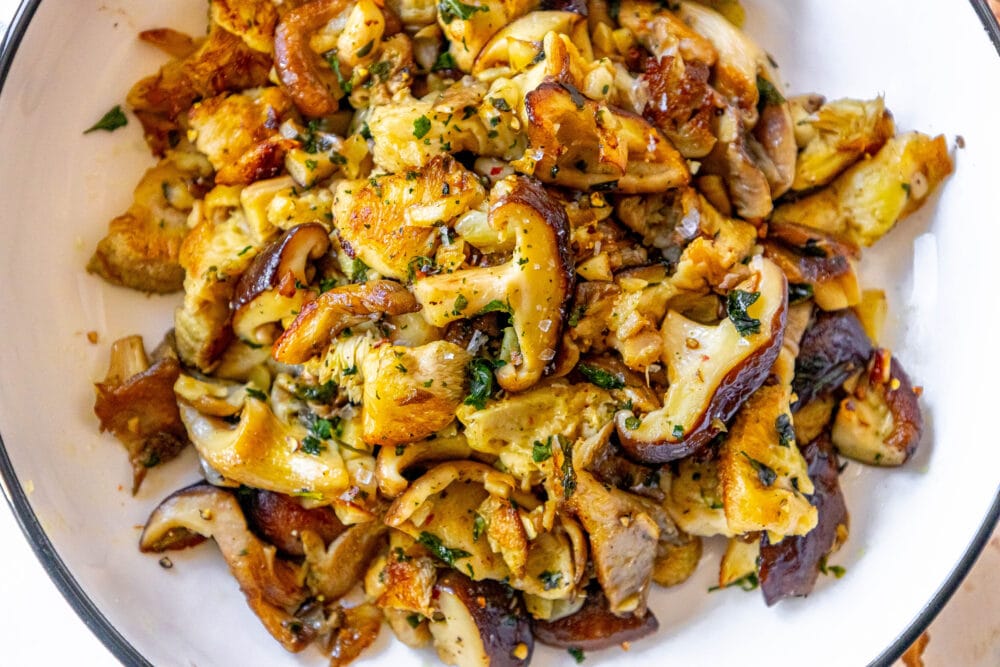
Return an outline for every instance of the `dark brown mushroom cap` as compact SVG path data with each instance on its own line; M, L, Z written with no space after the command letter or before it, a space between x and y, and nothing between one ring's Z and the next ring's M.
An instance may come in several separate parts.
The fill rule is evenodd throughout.
M295 498L279 493L257 489L253 489L244 503L248 520L253 528L280 551L291 556L303 556L304 552L301 536L302 532L308 530L320 537L327 545L347 529L340 521L333 510L328 506L307 509Z
M795 407L806 405L816 397L836 390L850 377L862 369L872 353L872 345L860 322L852 310L844 310L829 312L820 312L804 334L800 342L792 388L798 399Z
M318 223L308 223L295 226L265 248L261 253L256 256L238 281L230 305L230 310L236 314L264 292L277 289L289 296L294 292L296 280L301 284L306 282L306 266L308 261L319 259L329 249L330 241L326 229Z
M285 14L276 27L274 38L274 65L281 85L304 115L312 117L328 116L339 110L339 98L344 94L332 70L310 46L310 36L335 18L349 6L348 0L317 0L303 5Z
M583 607L575 613L554 621L544 621L536 620L533 625L534 636L542 643L561 648L578 648L582 650L599 650L637 640L656 632L659 626L658 622L652 612L647 609L644 613L624 616L615 615L610 611L606 597L599 590L589 593Z

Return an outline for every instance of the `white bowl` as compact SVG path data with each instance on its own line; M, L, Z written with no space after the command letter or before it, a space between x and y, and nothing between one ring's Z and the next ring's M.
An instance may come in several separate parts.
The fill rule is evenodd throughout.
M654 594L652 604L662 630L625 654L615 649L589 655L587 664L646 665L713 665L738 660L745 663L855 665L890 662L913 640L955 590L997 520L1000 449L994 442L992 381L1000 376L996 351L995 274L1000 233L995 217L1000 148L995 116L1000 104L1000 63L994 45L1000 38L983 1L972 5L924 0L801 0L794 2L748 0L749 30L775 57L790 91L861 97L884 93L900 128L964 137L965 148L955 150L956 173L920 213L907 220L864 258L863 281L890 289L889 341L917 383L925 386L926 435L914 460L898 470L878 470L851 463L841 478L852 518L851 538L834 560L848 570L841 581L823 577L812 596L767 609L759 595L729 590L708 595L720 549L711 544L700 570L686 585ZM98 435L89 384L104 375L109 341L136 331L154 344L170 325L176 297L148 297L106 285L82 268L109 219L127 207L136 178L150 162L137 122L113 134L80 134L164 59L134 37L139 29L169 26L196 32L203 29L204 0L31 1L21 8L0 56L0 189L4 242L0 249L0 307L8 333L0 351L0 465L5 491L37 553L72 605L114 654L127 664L323 665L320 654L287 655L253 617L224 563L211 545L171 555L176 567L167 571L136 549L138 528L161 497L198 477L191 452L151 473L137 498L126 491L130 474L122 448L109 436ZM428 664L433 654L408 650L385 633L360 663ZM566 652L539 649L534 664L571 664ZM99 332L101 344L88 343L87 331Z

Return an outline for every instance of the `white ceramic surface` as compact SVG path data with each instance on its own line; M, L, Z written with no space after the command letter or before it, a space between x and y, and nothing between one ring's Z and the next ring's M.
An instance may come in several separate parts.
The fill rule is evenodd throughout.
M654 597L653 606L661 622L660 641L640 642L627 655L614 651L591 655L587 663L707 665L750 655L773 664L864 664L879 655L922 610L960 559L997 493L1000 450L992 445L990 378L997 376L997 358L981 353L993 333L988 306L991 264L1000 235L990 218L1000 157L1000 136L993 127L1000 89L1000 62L972 10L960 2L752 1L749 29L776 58L790 91L859 97L884 92L900 127L964 136L967 148L956 151L957 172L941 194L865 257L864 282L890 287L890 340L914 378L926 387L927 436L917 457L901 470L878 471L851 464L842 478L852 514L852 538L834 560L849 570L840 581L822 580L814 595L766 610L759 595L728 591L707 595L719 549L714 544L692 581ZM105 285L82 269L107 220L127 206L137 174L150 163L136 122L113 134L81 135L81 131L124 96L131 83L160 64L162 57L133 38L138 29L167 25L198 32L205 13L203 1L48 0L38 9L0 96L0 213L6 242L0 249L1 310L7 341L0 349L0 433L22 485L34 489L29 498L53 544L79 583L118 630L154 664L242 665L324 664L316 652L291 658L264 632L247 608L218 554L209 545L172 556L176 566L168 572L135 550L137 527L160 498L197 475L190 454L152 473L136 499L123 490L130 476L123 452L111 438L96 434L89 383L103 374L109 341L135 331L155 342L169 325L174 298L149 298ZM433 658L389 641L385 632L366 662L424 664ZM539 651L534 664L570 663L564 652ZM101 334L97 347L86 341L90 329ZM816 651L817 637L835 638Z

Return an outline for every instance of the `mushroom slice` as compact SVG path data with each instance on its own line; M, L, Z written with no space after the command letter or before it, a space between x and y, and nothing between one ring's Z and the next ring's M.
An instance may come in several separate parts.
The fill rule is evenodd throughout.
M533 0L476 0L474 4L454 5L450 4L439 6L438 23L450 47L450 53L458 69L464 72L472 71L476 58L496 33L530 11L537 8L538 3Z
M667 136L684 158L703 158L710 153L718 140L713 131L713 119L720 103L708 83L710 71L708 65L698 61L686 62L678 56L666 56L659 59L648 59L642 79L649 87L650 98L642 114Z
M890 231L897 222L919 208L933 192L937 185L952 172L953 166L944 136L933 137L913 132L893 137L870 159L859 162L842 173L827 187L805 198L779 206L772 215L772 221L795 223L820 230L856 245L869 246Z
M855 263L860 259L860 252L856 246L836 239L817 230L789 223L769 223L767 236L763 243L765 256L775 261L784 272L791 286L795 285L797 292L808 297L813 296L818 305L825 310L839 310L851 304L836 303L830 297L833 286L851 282L856 287ZM851 296L860 301L860 291L856 289Z
M410 483L403 475L404 471L412 466L431 461L440 461L468 459L472 452L463 433L453 432L439 434L435 437L406 445L405 447L381 447L377 456L375 473L380 493L390 499L397 497L406 490Z
M299 110L306 116L319 117L331 115L339 109L339 99L345 94L332 68L312 48L310 42L312 35L352 8L348 0L317 0L305 4L286 13L278 23L274 35L274 64L279 80Z
M656 632L659 627L658 621L651 611L624 616L619 616L610 611L606 597L598 590L587 594L586 601L580 610L572 614L553 621L535 621L533 625L533 633L541 643L561 648L577 648L583 650L598 650L638 640Z
M285 152L299 144L281 135L278 127L293 111L291 102L281 89L274 87L265 87L234 94L223 94L196 103L188 113L189 134L198 150L206 155L216 171L215 180L216 184L243 185L276 176L283 170Z
M384 315L397 315L417 311L419 307L408 290L401 284L386 279L338 287L323 293L317 299L306 304L295 319L273 345L272 356L277 361L288 364L301 364L322 353L339 333L347 328L368 321L373 321Z
M305 555L306 569L306 583L314 594L323 596L330 600L340 599L354 588L362 578L366 569L378 551L383 547L388 528L379 521L371 521L350 526L327 547L319 535L307 529L300 534Z
M306 273L308 260L317 260L325 254L329 247L329 238L324 227L317 223L306 223L292 228L257 255L237 283L234 295L230 302L230 309L233 313L232 327L238 338L256 344L269 344L273 342L273 333L265 329L267 325L281 322L290 318L303 307L306 297L305 291L298 288L310 282Z
M689 26L677 13L658 3L648 0L625 0L621 3L618 15L622 27L629 29L639 42L656 57L678 55L685 61L694 61L709 66L715 65L718 55L712 43Z
M101 423L101 431L110 430L126 448L133 473L132 493L136 494L149 468L174 458L187 443L187 435L181 420L173 390L173 386L180 374L180 366L176 358L168 356L150 365L140 336L129 336L113 342L109 370L104 380L94 384L97 394L94 410Z
M436 156L421 170L354 181L342 181L337 186L333 210L334 220L345 252L352 257L357 257L386 277L404 280L413 278L413 259L433 257L439 234L438 226L449 222L481 204L486 196L478 177L449 156Z
M274 414L265 400L249 397L246 401L238 424L234 426L224 420L203 415L188 403L180 402L180 413L192 441L202 458L226 479L253 487L291 495L306 495L329 501L348 488L351 479L337 446L324 446L316 454L302 450L302 443L308 434L304 424L283 422Z
M824 434L804 447L802 451L809 465L808 472L816 491L809 497L818 512L818 523L812 531L802 536L789 536L772 544L766 532L761 537L759 576L761 588L769 607L785 597L808 595L812 590L819 572L821 560L847 539L848 515L843 494L840 488L838 458L828 436Z
M518 71L533 63L534 58L541 49L544 38L550 31L562 34L570 34L586 20L586 16L570 11L557 11L535 10L513 21L497 32L483 48L479 54L472 69L472 75L478 75L489 68L508 66L514 71Z
M518 350L495 374L500 386L509 391L523 391L538 382L549 363L554 359L575 277L569 241L569 225L565 210L536 182L523 177L511 176L498 183L490 194L489 223L495 228L509 228L515 231L515 248L510 263L491 267L467 269L420 279L413 285L414 295L423 308L424 317L434 326L442 327L455 320L473 316L491 304L499 303L510 313Z
M824 396L836 390L864 367L873 350L872 344L857 317L850 309L831 312L820 312L806 330L799 345L799 352L796 358L793 390L797 398L797 408L807 405L816 398Z
M654 564L653 579L657 584L666 587L677 585L687 580L695 571L702 555L702 540L697 536L688 535L679 531L677 537L671 541L661 539L658 547L656 559Z
M170 151L157 165L146 171L134 190L133 202L127 211L110 222L107 235L99 242L87 266L88 272L95 273L110 282L146 292L167 293L182 289L185 271L179 263L180 247L189 230L187 224L188 216L197 198L203 195L212 167L204 157L196 153Z
M792 189L799 191L827 185L844 170L863 156L875 154L896 132L892 114L886 109L882 96L868 101L845 99L828 102L796 124L796 132L807 132L808 139L798 156L795 178Z
M530 147L515 167L535 176L544 182L586 191L619 192L628 194L661 192L666 189L687 185L690 177L685 161L660 132L640 116L586 98L570 83L546 81L525 96L526 129Z
M852 392L841 401L831 432L833 443L842 454L865 463L883 466L898 466L906 462L918 446L922 433L923 421L918 399L919 390L913 387L907 374L896 358L888 350L878 349L873 352L865 371Z
M144 552L159 552L192 546L206 538L214 539L252 609L270 633L289 651L302 651L314 638L313 631L288 611L298 608L307 596L307 591L297 583L298 575L294 566L277 558L274 547L266 545L249 530L237 500L231 493L204 483L200 483L176 492L163 501L151 514L140 538L140 550Z
M429 627L439 656L445 663L462 667L515 667L529 664L534 645L530 623L522 601L517 594L496 581L474 581L456 571L450 571L439 578L434 588L435 606L443 617L441 621L432 621Z
M330 667L344 667L353 661L377 639L384 617L382 612L373 604L365 602L356 606L341 609L338 615L338 627L331 633L326 648L330 658Z
M787 305L787 282L781 270L771 261L757 256L750 263L751 276L730 291L728 297L728 317L715 325L699 324L672 310L667 315L662 328L663 346L670 384L663 401L664 408L648 413L641 419L628 411L619 412L615 417L618 434L625 449L642 462L661 463L685 457L698 450L723 429L723 425L765 380L781 348Z
M254 489L244 504L247 519L257 532L282 552L292 556L304 556L303 537L305 531L320 538L323 544L329 544L346 530L331 508L325 507L305 508L298 499L282 494L258 489Z
M466 395L466 367L472 356L465 349L447 341L435 341L415 348L383 345L369 353L364 360L362 371L365 382L363 392L363 437L366 443L390 446L421 440L441 430L455 419L455 411Z
M127 94L127 105L133 110L143 126L147 143L155 155L162 156L184 136L184 131L178 120L179 116L187 111L197 99L208 99L226 91L238 91L265 85L272 64L270 54L255 51L246 45L242 39L213 21L206 40L188 57L170 61L155 74L138 81Z

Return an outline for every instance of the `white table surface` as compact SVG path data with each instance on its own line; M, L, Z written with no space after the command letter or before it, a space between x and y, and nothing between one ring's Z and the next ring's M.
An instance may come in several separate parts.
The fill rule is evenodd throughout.
M72 665L79 667L113 665L117 662L76 615L49 578L35 557L6 503L0 502L0 545L4 546L0 560L0 665L19 667L23 665ZM995 667L1000 665L1000 576L1000 530L997 530L968 578L930 629L931 641L924 655L927 667ZM4 30L17 5L16 0L0 0L0 34Z

